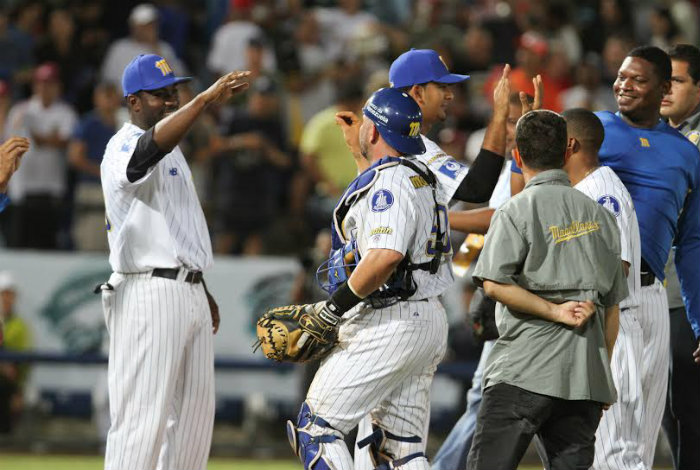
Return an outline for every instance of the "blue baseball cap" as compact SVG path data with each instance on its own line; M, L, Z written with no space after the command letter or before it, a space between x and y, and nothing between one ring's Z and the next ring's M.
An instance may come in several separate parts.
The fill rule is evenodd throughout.
M363 114L374 123L382 138L393 148L404 154L416 155L425 153L425 147L420 134L420 128L422 121L422 113L419 106L411 96L394 88L382 88L375 92L368 100L363 108Z
M140 54L131 61L124 70L122 78L122 88L125 97L143 90L149 91L167 87L179 83L190 81L193 77L176 77L169 65L163 57L153 54Z
M446 65L437 52L431 49L411 49L395 59L390 68L389 75L389 80L392 87L399 88L431 82L442 83L448 84L461 82L469 78L469 75L451 74Z

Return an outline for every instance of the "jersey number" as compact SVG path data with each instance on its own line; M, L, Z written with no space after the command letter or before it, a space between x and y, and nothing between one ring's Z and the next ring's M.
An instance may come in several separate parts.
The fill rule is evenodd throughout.
M437 205L436 208L437 217L439 218L440 228L443 232L442 237L442 248L441 253L449 254L452 250L451 241L449 234L447 208L443 205ZM433 256L436 254L436 248L438 232L438 227L436 223L431 229L431 236L427 244L427 254Z

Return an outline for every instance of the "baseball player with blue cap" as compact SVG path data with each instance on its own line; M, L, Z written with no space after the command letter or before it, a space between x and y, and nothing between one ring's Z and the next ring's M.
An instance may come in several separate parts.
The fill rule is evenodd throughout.
M372 121L380 134L393 148L407 155L417 155L425 152L425 145L419 137L419 130L422 117L420 110L415 104L404 98L390 89L383 88L376 92L363 108L363 114Z
M206 222L187 163L178 143L209 104L226 102L233 94L249 87L245 79L249 72L233 72L224 76L181 108L176 85L190 79L175 76L167 61L160 56L149 54L135 57L124 70L122 83L130 119L108 142L101 166L101 172L112 273L108 282L100 286L107 329L110 337L108 375L111 426L107 438L105 457L105 470L183 469L205 470L209 454L215 410L214 391L213 336L219 325L218 306L204 284L203 273L212 263L212 249Z
M454 74L450 73L443 59L438 55L436 51L429 49L413 49L401 55L392 63L389 74L391 87L398 88L410 87L416 84L422 84L431 82L443 84L451 84L458 83L470 78L469 75Z
M510 70L509 64L504 67L502 78L494 91L494 113L487 129L481 151L470 168L446 153L434 142L424 135L433 125L446 119L449 104L455 98L450 86L465 81L470 76L451 73L443 60L436 51L429 49L411 49L395 59L390 68L389 77L391 87L404 91L417 102L423 115L422 133L421 137L426 149L425 153L416 155L418 159L425 163L436 176L439 183L450 199L474 203L488 202L498 180L504 161L506 134L506 124L509 110L508 97L510 91L508 77ZM369 164L359 151L357 133L361 121L351 112L338 112L336 122L344 132L346 141L354 155L359 169L364 170Z
M399 56L391 65L389 77L391 86L408 94L417 102L423 115L421 139L426 149L424 153L416 155L417 159L425 164L435 176L439 187L446 194L448 201L462 201L480 203L488 201L497 182L504 163L509 109L510 84L509 80L510 66L505 64L502 76L494 90L494 111L486 132L480 153L470 168L448 155L434 142L424 135L432 125L447 118L447 109L454 96L449 86L467 80L469 75L451 74L440 56L432 49L412 49ZM344 133L346 142L355 156L355 160L360 170L366 168L369 163L363 158L357 143L359 120L352 112L339 112L336 121ZM367 453L360 449L355 450L356 469L367 468ZM364 419L360 424L357 435L361 437L371 431L368 420Z
M127 66L124 71L122 78L122 89L125 97L140 91L151 91L166 88L170 86L190 81L193 77L177 77L164 58L154 54L142 54L135 57Z
M422 115L419 107L408 94L394 88L383 88L374 93L365 105L359 135L361 153L372 164L351 183L336 206L332 222L333 250L342 250L348 245L356 247L359 261L347 278L331 278L324 287L331 293L330 299L312 306L319 321L337 330L338 345L322 362L295 423L287 423L290 443L307 470L352 470L353 460L343 438L365 415L371 415L374 431L358 444L370 448L375 467L428 470L429 466L425 454L430 388L434 372L445 351L447 336L447 318L438 297L453 281L451 266L451 247L447 231L446 198L431 172L412 155L424 151L420 130Z

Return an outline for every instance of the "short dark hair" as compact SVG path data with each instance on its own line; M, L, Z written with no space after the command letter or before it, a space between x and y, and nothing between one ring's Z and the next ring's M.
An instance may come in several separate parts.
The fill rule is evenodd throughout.
M597 153L603 142L605 134L603 126L599 118L592 112L583 108L575 108L564 111L562 114L567 123L568 137L575 137L585 149Z
M517 149L525 165L535 170L561 169L564 165L564 159L567 143L567 133L566 122L562 116L552 111L546 110L535 110L527 113L520 118L516 126L515 139Z
M652 46L640 46L631 50L627 55L627 57L635 57L643 59L649 62L653 65L657 77L662 81L669 81L671 78L671 62L668 54L658 47Z
M671 47L668 53L671 60L677 60L686 62L688 65L688 73L694 82L700 81L700 50L695 46L688 44L678 44Z

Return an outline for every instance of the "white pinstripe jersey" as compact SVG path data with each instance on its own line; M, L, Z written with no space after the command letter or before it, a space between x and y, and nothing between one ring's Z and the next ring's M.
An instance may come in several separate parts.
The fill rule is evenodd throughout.
M627 279L629 292L629 296L620 303L620 308L637 307L639 302L640 279L641 245L638 222L631 196L622 182L610 167L601 166L578 183L574 187L596 201L615 215L621 237L621 259L631 264Z
M397 165L382 170L371 188L353 204L344 220L343 229L345 237L357 240L360 256L365 255L369 249L391 249L409 256L411 261L416 264L432 261L435 250L435 203L430 186L412 170L402 165ZM417 270L412 273L418 289L410 299L417 300L437 296L445 291L454 281L451 264L452 250L449 241L449 231L447 226L446 197L438 184L437 199L442 217L441 224L447 244L443 252L442 261L437 273L433 275L423 270Z
M210 238L204 215L196 193L190 170L180 149L177 147L149 170L145 176L133 183L127 180L126 170L139 138L145 131L130 123L126 124L109 140L101 165L101 177L106 209L107 226L110 251L109 261L113 271L124 273L144 272L156 268L170 268L185 267L191 270L201 271L211 266L213 257Z
M455 193L460 184L468 172L468 167L447 154L434 142L423 135L421 137L426 149L425 153L416 156L417 159L427 165L435 175L442 190L447 197L448 202L452 200Z

